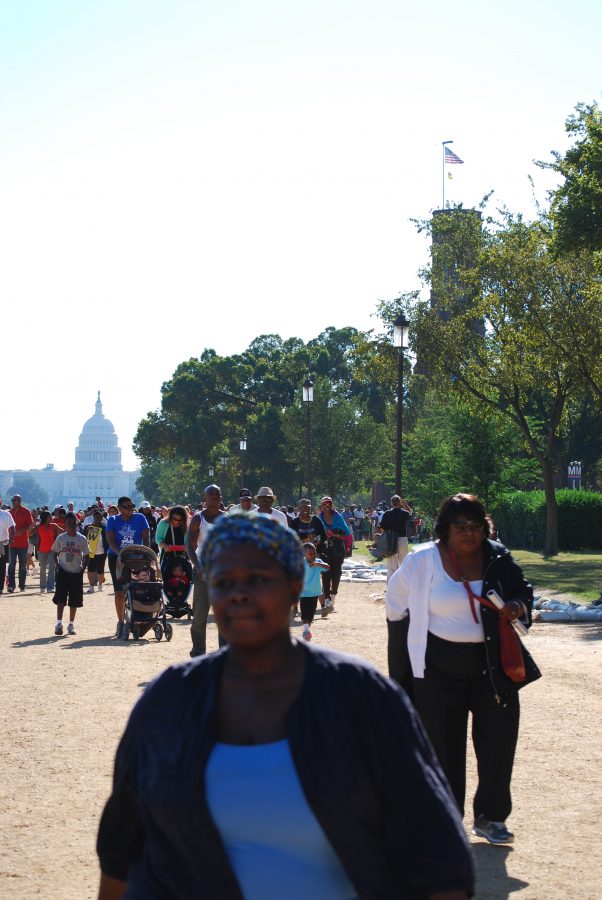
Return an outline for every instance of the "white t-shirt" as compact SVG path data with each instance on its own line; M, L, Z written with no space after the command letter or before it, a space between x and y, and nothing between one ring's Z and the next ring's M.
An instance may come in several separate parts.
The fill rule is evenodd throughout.
M229 515L242 513L243 512L256 512L258 508L256 504L252 504L249 510L244 509L241 504L237 504L232 507L227 511Z
M484 643L484 635L481 614L481 605L475 600L475 611L478 619L475 623L471 610L471 605L468 594L462 582L454 581L445 570L438 550L435 554L435 570L429 593L428 614L428 630L433 634L447 641L469 643ZM482 580L469 582L474 594L479 595L482 589Z
M279 510L273 508L270 513L260 512L258 514L267 517L272 517L277 521L284 527L289 527L287 516Z
M58 562L60 567L65 571L71 573L78 573L82 571L83 565L83 558L89 555L89 549L88 542L84 536L77 531L72 537L66 531L56 537L51 550L58 555Z
M15 522L9 510L0 510L0 543L7 543L9 540L9 530L11 527L15 527Z

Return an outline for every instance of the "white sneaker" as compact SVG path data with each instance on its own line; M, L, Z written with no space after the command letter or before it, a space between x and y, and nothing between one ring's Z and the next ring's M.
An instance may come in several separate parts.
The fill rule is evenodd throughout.
M57 622L56 626L55 627L54 633L58 636L63 634L63 627L62 622Z
M312 634L309 628L309 626L305 625L303 631L303 639L307 641L311 641L312 637Z
M322 619L326 617L333 611L333 606L332 601L329 597L325 601L324 605L321 610Z
M103 591L103 585L102 583L98 585L98 591Z
M90 594L94 592L94 586L90 585L87 589L85 593Z
M67 633L70 635L75 635L76 633L74 626L74 624L70 622L67 627Z

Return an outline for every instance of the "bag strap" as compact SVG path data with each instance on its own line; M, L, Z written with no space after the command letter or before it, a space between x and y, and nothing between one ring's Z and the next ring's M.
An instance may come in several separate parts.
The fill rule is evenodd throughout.
M470 603L472 616L476 624L479 620L476 611L476 602L499 612L494 604L484 597L475 594L471 587L468 579L462 574L457 557L454 551L446 548L455 573L460 579L468 595Z

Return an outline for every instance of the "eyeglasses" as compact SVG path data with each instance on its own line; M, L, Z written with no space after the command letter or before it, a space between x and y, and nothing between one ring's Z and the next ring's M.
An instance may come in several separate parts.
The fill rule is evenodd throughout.
M481 531L483 527L482 523L473 522L469 522L453 521L451 523L455 529L461 532L466 532L475 533Z

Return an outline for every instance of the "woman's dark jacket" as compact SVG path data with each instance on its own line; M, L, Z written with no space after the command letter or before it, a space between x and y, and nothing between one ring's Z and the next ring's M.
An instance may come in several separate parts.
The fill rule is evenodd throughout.
M287 738L305 796L360 898L371 900L421 898L438 891L464 890L472 896L474 878L472 861L461 820L444 777L410 703L400 689L363 660L301 644L307 655L302 689L286 715ZM228 647L169 669L146 690L134 709L117 753L112 794L101 818L97 847L102 871L110 877L128 881L127 898L210 898L214 900L242 900L242 895L206 801L204 779L207 761L217 738L217 694Z

